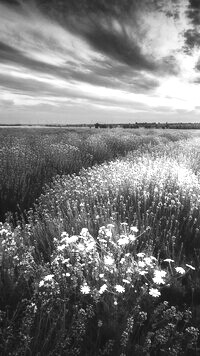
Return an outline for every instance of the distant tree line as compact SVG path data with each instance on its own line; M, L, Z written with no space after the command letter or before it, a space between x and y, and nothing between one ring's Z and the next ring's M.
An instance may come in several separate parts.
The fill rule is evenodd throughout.
M169 122L163 123L154 123L156 122L146 123L148 122L139 123L135 122L137 123L115 124L101 124L97 123L94 125L96 129L97 128L114 128L119 127L127 129L147 128L148 129L156 128L167 129L200 129L200 123L167 123Z
M56 128L63 127L84 127L100 129L110 129L120 127L118 128L131 129L143 128L150 129L156 128L159 129L200 129L200 122L198 123L169 123L167 122L163 123L157 122L159 123L153 122L144 122L140 123L134 122L136 123L128 123L108 124L104 123L86 124L47 124L43 125L33 124L0 124L0 127L12 127L14 126L21 127L25 126L32 127L38 126L43 127L58 127Z

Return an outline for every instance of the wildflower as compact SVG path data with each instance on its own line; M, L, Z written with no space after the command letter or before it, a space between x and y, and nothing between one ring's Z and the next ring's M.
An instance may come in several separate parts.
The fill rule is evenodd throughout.
M157 260L154 256L150 256L150 259L153 261L157 261Z
M146 266L144 262L143 261L139 261L138 264L139 268L144 268Z
M135 226L133 226L129 229L133 232L137 232L136 233L139 231L137 227Z
M167 262L170 263L175 261L169 258L167 259L165 259L164 262Z
M91 241L91 242L87 244L86 251L90 251L94 249L95 245L95 241Z
M103 278L104 276L104 274L102 273L98 275L100 276L98 277Z
M188 327L184 330L189 334L192 335L192 336L197 338L199 334L199 330L197 328L190 326L192 327Z
M125 288L124 287L120 285L116 285L115 288L118 293L122 293L125 292Z
M132 242L136 241L137 237L133 234L130 234L129 236L129 240Z
M62 238L70 237L69 236L67 232L66 232L62 232L61 237Z
M85 249L85 248L84 244L80 243L77 245L78 250L80 251L84 251Z
M39 282L39 287L45 286L44 285L44 281L43 280Z
M158 289L152 288L150 288L149 293L152 297L159 297L161 294Z
M125 283L130 284L130 281L126 279L121 280Z
M116 299L115 298L114 302L115 307L118 303Z
M140 273L138 274L143 275L148 274L148 272L144 270L142 270L138 272Z
M49 282L47 281L52 281L52 280L54 276L55 275L52 274L48 275L44 277L44 281Z
M107 285L105 284L101 286L99 292L101 294L103 294L107 289Z
M193 270L195 270L195 267L192 266L188 264L186 264L187 267Z
M154 273L154 277L153 279L154 283L159 284L163 284L166 282L163 280L163 276L164 277L166 276L166 272L164 271L155 270Z
M109 229L105 229L105 231L106 237L111 238L112 237L112 233Z
M152 266L152 259L150 257L145 257L144 260L144 262L147 264L145 265Z
M59 246L58 246L57 250L59 251L63 251L66 247L67 246L63 244Z
M113 224L108 224L107 227L111 229L115 227L115 225Z
M33 308L33 312L36 313L37 311L37 307L35 303L31 303L30 307Z
M148 320L147 319L147 313L143 311L139 312L139 315L142 321Z
M88 229L86 228L82 228L81 233L80 231L80 236L85 237L87 237L89 233Z
M68 263L69 262L69 258L65 259L62 261L62 264Z
M128 237L124 237L126 238L120 238L117 242L119 246L127 245L129 242L129 241Z
M105 255L104 260L105 265L108 265L109 266L114 264L114 259L110 256L106 256Z
M145 255L145 253L141 252L137 254L138 259L139 258L143 258Z
M183 275L184 273L185 275L185 270L181 267L175 267L176 272Z
M69 243L73 243L77 242L78 238L78 236L74 236L76 235L69 237L68 242Z
M78 238L79 237L74 236L68 237L70 236L66 236L62 238L61 241L62 243L67 245L73 242L76 242Z
M102 320L98 320L98 327L100 328L103 324Z
M80 291L81 289L82 294L89 294L90 292L90 288L87 284L83 284L85 285L81 286Z

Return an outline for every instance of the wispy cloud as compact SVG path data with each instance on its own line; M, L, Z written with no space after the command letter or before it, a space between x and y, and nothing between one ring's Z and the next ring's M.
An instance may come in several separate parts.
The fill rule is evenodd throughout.
M96 107L96 115L103 111L104 119L108 119L105 111L150 113L154 110L158 112L181 110L193 110L197 106L196 95L199 81L197 73L199 69L198 52L200 41L197 31L199 9L198 2L191 0L176 0L167 2L163 0L111 0L107 1L99 0L70 0L66 1L46 0L25 1L19 0L0 1L0 107L6 110L9 106L17 109L25 107L43 107L48 114L48 107L53 107L58 113L68 107L77 112L77 107L94 111ZM191 84L193 96L187 101L186 92Z

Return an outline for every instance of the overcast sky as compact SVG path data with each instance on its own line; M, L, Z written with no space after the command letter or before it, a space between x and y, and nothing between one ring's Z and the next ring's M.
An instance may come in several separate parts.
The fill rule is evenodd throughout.
M186 121L197 122L200 118L200 0L34 0L0 0L0 123L74 123L156 121Z

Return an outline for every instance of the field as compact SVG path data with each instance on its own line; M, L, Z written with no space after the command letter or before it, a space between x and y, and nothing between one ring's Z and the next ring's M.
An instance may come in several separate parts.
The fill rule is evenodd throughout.
M0 354L18 356L24 355L51 356L104 356L114 355L119 356L200 355L200 133L191 131L130 129L25 129L3 128L0 132L0 155L1 159L0 182L0 204L1 208L0 245Z

